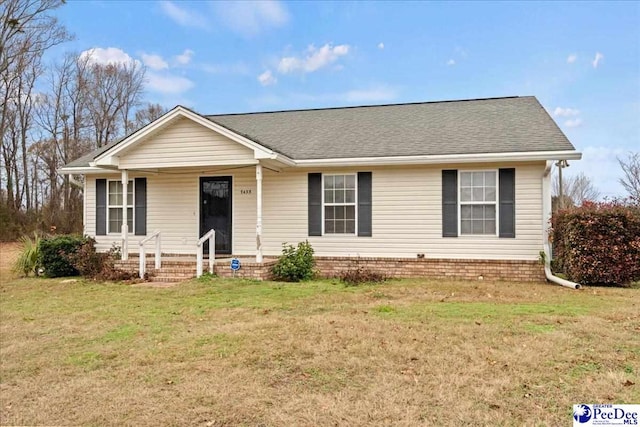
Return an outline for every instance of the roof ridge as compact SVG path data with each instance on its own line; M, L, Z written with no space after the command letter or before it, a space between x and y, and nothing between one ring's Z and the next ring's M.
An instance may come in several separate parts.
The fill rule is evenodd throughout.
M307 109L302 108L300 109L264 111L238 113L205 114L202 115L207 118L211 118L225 116L241 116L263 114L269 114L314 111L337 110L349 109L387 107L432 104L447 103L470 102L497 100L528 98L535 98L535 96L527 95L529 96L514 96L494 97L482 98L460 99L449 100L429 101L383 104L360 105L354 106L332 107L311 108Z

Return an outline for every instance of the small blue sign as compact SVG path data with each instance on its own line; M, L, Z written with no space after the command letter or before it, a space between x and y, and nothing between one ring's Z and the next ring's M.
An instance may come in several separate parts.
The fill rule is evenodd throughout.
M233 271L237 271L241 268L241 264L239 259L238 258L234 258L231 260L230 267Z

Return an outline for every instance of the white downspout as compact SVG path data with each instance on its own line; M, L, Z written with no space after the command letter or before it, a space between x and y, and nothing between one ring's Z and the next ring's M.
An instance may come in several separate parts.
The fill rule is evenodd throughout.
M543 213L543 245L545 257L544 258L544 270L546 279L551 282L574 289L580 289L581 285L571 281L563 279L554 275L551 270L551 253L549 243L549 222L552 213L551 204L550 182L551 178L550 173L553 162L547 161L546 167L542 179L542 193L543 201L542 205Z
M122 178L121 176L122 184L122 221L121 234L122 244L121 253L122 251L121 258L123 260L128 260L128 220L127 209L128 187L128 170L122 170Z
M256 235L256 263L263 263L262 234L262 168L261 164L256 164L256 177L257 187L256 196L257 202Z

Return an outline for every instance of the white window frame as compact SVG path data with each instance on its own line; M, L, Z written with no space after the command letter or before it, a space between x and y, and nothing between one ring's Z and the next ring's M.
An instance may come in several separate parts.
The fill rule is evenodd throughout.
M492 236L499 237L499 231L499 169L479 169L477 170L459 170L457 180L457 192L458 214L458 228L459 232L458 235L462 237L490 237ZM496 185L496 194L495 201L492 202L488 201L461 201L461 187L462 181L461 177L463 173L473 173L475 172L480 172L484 173L489 172L494 172ZM486 234L462 233L462 205L495 205L495 217L496 225L494 234Z
M122 185L122 180L107 180L107 204L106 202L107 208L106 222L107 226L107 234L115 235L121 233L121 229L117 231L110 231L110 209L120 208L121 211L123 205L111 205L109 202L109 191L111 182L118 182ZM131 207L131 218L132 226L128 230L128 234L133 234L135 226L135 193L134 179L128 180L127 189L131 188L132 196L132 205L127 204L127 209ZM126 200L127 195L123 194L123 200ZM129 215L127 219L129 222Z
M321 189L322 193L322 235L333 236L345 236L349 237L354 236L358 236L358 173L341 173L337 172L335 173L322 174L322 185ZM352 203L325 203L325 177L328 176L354 176L354 181L355 201ZM325 206L354 206L355 215L354 218L355 224L353 233L326 233L325 228Z

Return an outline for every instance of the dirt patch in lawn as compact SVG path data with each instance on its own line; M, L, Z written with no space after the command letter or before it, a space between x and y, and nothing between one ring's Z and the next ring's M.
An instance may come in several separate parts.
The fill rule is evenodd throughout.
M547 284L413 280L393 281L374 286L347 287L327 280L296 284L213 279L195 280L164 289L79 281L71 283L48 279L22 279L0 284L0 425L194 425L198 426L279 425L570 425L572 404L582 402L640 402L638 375L640 371L640 291L632 289L585 289L579 292Z
M12 271L12 267L16 259L17 259L22 246L19 242L0 242L0 281L7 281L13 277Z

